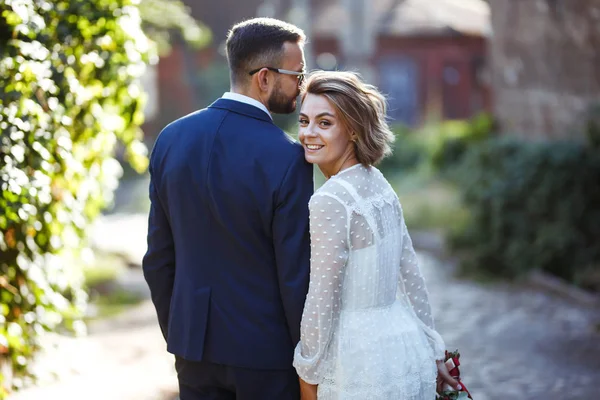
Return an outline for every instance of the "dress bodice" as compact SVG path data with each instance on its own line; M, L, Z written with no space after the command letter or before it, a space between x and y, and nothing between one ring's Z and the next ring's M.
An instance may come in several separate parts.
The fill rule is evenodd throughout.
M405 222L401 206L396 194L379 169L358 164L340 172L332 177L314 193L309 203L311 246L311 273L309 289L305 305L301 333L301 342L296 350L295 365L301 377L310 382L317 383L332 365L332 343L338 343L340 316L345 313L363 312L365 322L380 310L400 305L427 336L436 360L444 357L444 342L435 330L426 288Z

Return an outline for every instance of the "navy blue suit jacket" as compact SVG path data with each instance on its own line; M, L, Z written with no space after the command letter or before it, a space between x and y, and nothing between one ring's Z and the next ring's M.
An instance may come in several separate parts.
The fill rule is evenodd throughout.
M219 99L210 106L171 123L160 134L153 149L150 162L150 189L151 207L148 232L148 249L143 260L143 268L169 352L192 361L206 361L233 366L260 369L291 369L294 347L299 341L301 317L308 286L310 249L308 227L308 201L313 192L313 167L305 161L302 147L276 126L265 112L254 106L227 99Z

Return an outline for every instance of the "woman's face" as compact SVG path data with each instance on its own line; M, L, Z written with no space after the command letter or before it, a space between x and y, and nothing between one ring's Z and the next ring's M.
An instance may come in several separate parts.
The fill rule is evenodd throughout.
M325 96L308 93L303 100L299 118L299 139L304 148L306 160L310 163L317 164L326 177L336 174L347 160L354 157L354 146L351 140L350 134L342 123L336 110Z

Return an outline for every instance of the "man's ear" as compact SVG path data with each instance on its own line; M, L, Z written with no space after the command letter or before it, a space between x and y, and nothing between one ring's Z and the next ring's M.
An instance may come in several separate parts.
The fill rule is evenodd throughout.
M258 85L261 91L265 92L269 92L270 88L271 79L273 79L268 69L264 68L255 74L258 81Z

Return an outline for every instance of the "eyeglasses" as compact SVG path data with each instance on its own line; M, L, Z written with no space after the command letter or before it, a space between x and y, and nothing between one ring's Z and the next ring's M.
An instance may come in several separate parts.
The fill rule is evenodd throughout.
M273 71L281 74L297 76L298 82L300 86L303 82L305 78L305 72L300 72L270 67L262 67L253 70L249 72L249 75L253 75L258 72L262 69L265 68L271 71Z

